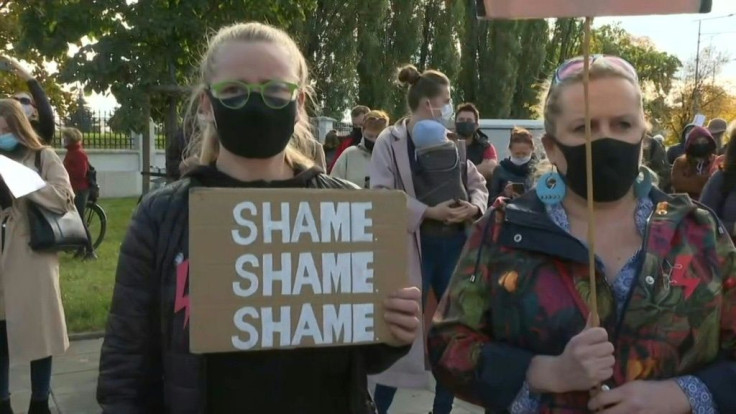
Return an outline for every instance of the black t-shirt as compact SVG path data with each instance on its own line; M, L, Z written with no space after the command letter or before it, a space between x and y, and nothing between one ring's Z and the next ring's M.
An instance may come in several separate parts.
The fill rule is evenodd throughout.
M207 412L211 414L229 413L330 414L344 414L349 412L351 352L350 347L336 347L280 351L260 351L236 353L211 354L206 356L207 402ZM294 178L281 181L270 181L241 182L221 173L213 165L198 168L189 174L205 186L215 187L264 188L304 188L309 180L322 172L318 168L298 169Z

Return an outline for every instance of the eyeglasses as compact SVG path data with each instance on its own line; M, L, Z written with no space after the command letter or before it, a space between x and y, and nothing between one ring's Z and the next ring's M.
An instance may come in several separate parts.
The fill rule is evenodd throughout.
M15 97L11 98L17 101L23 105L31 105L33 104L31 100L32 99L30 99L26 97Z
M231 109L239 109L245 106L253 92L260 94L265 104L272 109L282 109L296 99L296 94L299 88L297 84L276 80L272 80L261 84L250 84L239 81L225 81L214 84L208 88L213 97L217 99L225 106Z
M584 57L580 56L568 60L561 65L556 71L553 80L553 84L557 84L583 71L585 60L584 62ZM639 78L635 68L627 61L619 57L598 54L590 56L590 61L591 67L595 61L603 60L607 63L614 65L624 70L634 78L638 82Z

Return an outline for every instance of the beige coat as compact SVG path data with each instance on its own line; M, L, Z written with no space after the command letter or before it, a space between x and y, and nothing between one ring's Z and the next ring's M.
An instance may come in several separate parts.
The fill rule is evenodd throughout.
M6 222L5 240L0 257L0 319L7 321L8 344L11 361L16 362L30 361L64 353L69 345L59 285L59 259L57 254L33 252L29 246L29 226L27 212L28 201L32 201L52 211L60 213L74 210L73 193L66 170L61 160L52 149L43 149L41 157L42 177L47 184L44 188L14 201L13 206L0 212L0 222ZM29 152L20 162L35 170L35 152Z
M357 146L351 146L342 153L336 161L330 173L331 176L343 179L351 182L363 189L366 185L367 177L369 177L369 167L371 159L371 152L361 143Z
M406 236L406 241L409 253L408 277L412 285L422 288L420 237L420 227L428 206L417 200L414 188L407 144L408 135L406 124L409 120L405 119L386 129L379 135L373 150L369 170L371 189L403 189L408 196L409 221ZM401 388L426 388L429 382L425 362L425 335L422 331L415 341L408 355L403 358L386 371L378 375L369 377L370 382ZM488 198L488 193L485 180L475 167L471 161L467 161L467 186L469 202L479 207L481 212L485 212ZM433 312L425 308L425 312Z

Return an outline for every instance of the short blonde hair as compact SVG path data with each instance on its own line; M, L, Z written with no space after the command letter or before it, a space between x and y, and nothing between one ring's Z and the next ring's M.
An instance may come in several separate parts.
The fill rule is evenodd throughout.
M209 84L216 70L216 64L215 59L220 49L226 44L232 42L265 42L279 45L285 48L294 65L298 80L300 94L306 97L305 102L311 102L313 93L309 77L307 62L294 40L284 31L272 26L255 22L234 24L220 29L215 36L211 38L200 65L200 80L193 93L189 104L191 109L187 112L190 117L199 112L193 106L199 107L201 97ZM295 129L286 151L286 162L293 167L297 165L308 167L314 166L314 161L307 154L311 154L314 139L310 122L304 105L299 105ZM187 153L193 155L198 153L200 162L204 165L210 164L217 159L219 152L219 138L213 122L208 122L206 126L193 134L188 149Z
M565 78L557 83L553 82L549 84L547 93L543 108L545 132L549 135L556 136L556 121L563 110L560 104L560 96L566 87L583 82L584 75L581 65L581 69ZM634 75L622 67L618 65L610 63L607 59L602 58L593 60L590 66L589 79L592 81L599 79L610 78L619 78L627 80L635 87L640 97L640 108L644 120L642 93L640 85Z
M82 142L83 138L82 132L76 128L70 127L65 127L61 129L62 137L74 143Z

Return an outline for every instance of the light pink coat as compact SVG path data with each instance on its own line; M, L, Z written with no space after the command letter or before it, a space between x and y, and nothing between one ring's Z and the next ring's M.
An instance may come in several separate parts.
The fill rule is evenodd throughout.
M409 254L408 267L408 277L412 285L422 288L420 237L420 228L425 212L430 207L416 199L407 146L407 119L403 119L386 129L379 135L373 150L369 171L371 188L376 189L397 189L405 191L408 196L409 219L406 238ZM370 382L400 388L426 388L428 384L427 368L425 364L425 350L424 341L425 335L423 329L408 354L383 373L370 377ZM479 207L481 212L485 213L488 197L485 179L477 170L471 161L467 161L467 187L471 203Z

